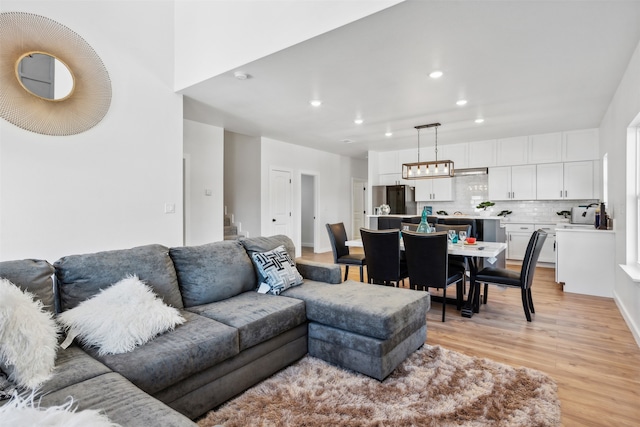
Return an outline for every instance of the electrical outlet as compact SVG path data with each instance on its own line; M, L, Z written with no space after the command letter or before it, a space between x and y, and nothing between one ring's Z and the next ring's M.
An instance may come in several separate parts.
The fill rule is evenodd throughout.
M165 214L171 214L175 213L175 204L171 203L165 203L164 210Z

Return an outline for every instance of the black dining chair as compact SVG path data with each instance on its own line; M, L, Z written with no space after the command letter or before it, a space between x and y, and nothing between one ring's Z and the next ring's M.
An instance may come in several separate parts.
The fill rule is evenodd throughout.
M401 222L401 230L404 231L406 230L411 231L416 231L419 225L418 223L415 223Z
M457 283L456 300L458 309L462 308L462 288L464 272L449 270L449 264L447 234L442 232L426 233L406 232L402 233L404 244L410 284L411 289L420 289L437 288L443 290L442 322L445 322L446 300L446 291L449 286Z
M474 237L479 238L476 220L472 218L461 218L451 217L449 218L445 218L441 219L440 223L447 225L470 225L471 227L470 231L468 231L468 237Z
M548 234L542 230L537 230L533 232L526 249L525 255L520 272L503 268L491 267L487 267L478 272L476 276L471 279L478 283L485 283L485 299L487 294L486 285L491 284L502 286L520 288L521 292L523 307L527 321L531 322L531 313L535 313L532 297L531 290L536 265L545 240Z
M375 230L361 228L360 231L364 250L367 261L367 275L369 283L394 286L398 286L401 281L408 277L406 262L403 254L401 257L399 229Z
M363 268L366 264L366 258L364 254L350 253L349 247L345 244L347 240L347 236L344 223L329 224L325 224L327 229L332 247L334 263L344 265L345 267L344 281L348 279L349 266L358 266L360 271L360 281L364 282Z
M454 255L450 255L449 258L449 269L453 271L461 271L464 276L462 290L463 288L463 295L466 288L466 272L468 269L466 258L464 256ZM472 229L472 224L461 224L457 225L453 224L444 224L436 223L435 228L436 232L448 232L448 230L455 230L456 232L463 231L467 231L467 236L471 237Z

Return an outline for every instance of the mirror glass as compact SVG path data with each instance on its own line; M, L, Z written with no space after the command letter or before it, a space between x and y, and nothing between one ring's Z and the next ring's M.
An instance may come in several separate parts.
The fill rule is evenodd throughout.
M29 52L21 56L16 65L16 74L21 84L26 90L35 95L44 99L55 101L59 101L67 98L72 94L74 86L74 80L73 75L65 63L53 56L42 52Z

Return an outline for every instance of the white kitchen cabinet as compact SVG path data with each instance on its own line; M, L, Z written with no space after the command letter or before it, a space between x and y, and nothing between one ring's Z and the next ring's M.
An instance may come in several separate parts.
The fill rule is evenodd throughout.
M541 229L547 233L547 237L546 238L542 249L539 256L538 262L549 263L555 263L556 259L556 255L555 250L556 250L555 239L555 224L539 224L534 224L534 229L537 230Z
M599 158L599 131L596 127L595 129L586 129L573 131L563 132L562 159L565 162L581 161L590 160L595 160Z
M529 137L529 154L528 159L530 164L557 163L562 162L562 133L558 132L556 133L534 135Z
M488 183L488 195L490 200L535 200L536 196L536 165L524 165L522 166L510 166L489 168Z
M537 171L537 200L564 200L564 165L561 163L551 163L549 164L540 164L536 165Z
M507 259L512 260L516 260L523 261L527 246L534 229L534 224L518 223L509 223L511 224L506 224L505 229L507 237Z
M592 199L594 196L594 180L593 176L594 170L594 166L593 161L586 161L582 162L572 162L564 163L564 183L565 199Z
M594 161L579 162L540 164L536 166L537 170L537 200L551 200L590 199L594 198Z
M412 181L415 186L415 197L416 201L454 201L454 190L453 178L434 178L432 179L421 179Z
M524 165L528 163L528 155L529 151L528 147L529 141L527 136L520 137L516 137L500 139L496 140L496 166Z
M438 158L444 160L452 160L454 163L454 169L461 169L468 168L468 143L462 143L460 144L455 144L439 146Z
M378 152L378 173L382 175L383 174L394 174L392 173L401 174L403 169L399 160L399 151L389 151L387 152Z
M385 174L380 174L379 177L379 185L399 185L401 180L401 174L399 173L389 173Z
M483 167L491 167L496 166L496 140L475 141L468 144L468 168Z

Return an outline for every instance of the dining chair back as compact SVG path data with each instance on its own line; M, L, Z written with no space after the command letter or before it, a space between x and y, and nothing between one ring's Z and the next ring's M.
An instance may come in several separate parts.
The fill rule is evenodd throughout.
M463 256L458 256L454 255L449 257L449 269L452 271L460 271L463 275L463 286L462 284L463 293L466 288L466 271L468 270L467 259ZM461 224L457 225L449 224L444 224L436 223L435 228L436 232L445 232L445 233L449 230L454 230L458 233L461 231L466 231L468 236L472 236L472 224Z
M547 235L543 230L536 230L532 234L528 243L520 272L512 270L494 267L487 267L482 270L472 279L479 283L492 284L509 287L516 287L521 289L521 294L524 311L527 321L531 322L531 313L535 313L532 297L531 290L536 265Z
M472 218L458 218L453 217L449 218L445 218L440 221L446 225L470 225L472 229L468 232L468 236L473 237L480 238L478 231L476 220Z
M410 284L411 289L422 289L437 288L443 290L442 322L445 322L446 300L446 289L454 283L458 285L456 294L457 308L460 309L462 305L462 293L463 273L459 271L449 271L447 232L424 233L402 232Z
M420 224L414 223L402 222L401 225L401 230L403 231L407 230L410 231L416 231L419 225Z
M446 232L449 230L455 230L457 234L461 231L465 231L466 232L468 237L472 237L471 232L472 234L472 225L470 224L451 225L447 224L437 224L439 223L435 224L435 228L436 232Z
M366 258L364 254L350 253L349 247L346 246L347 236L344 223L340 222L341 223L329 224L327 222L326 227L328 232L334 259L334 263L344 265L345 269L344 280L346 281L348 277L349 266L358 266L360 271L360 281L364 283L363 268L366 264Z
M399 282L408 277L405 259L401 259L399 229L375 230L361 228L360 230L365 256L367 260L367 275L369 283L398 286Z

